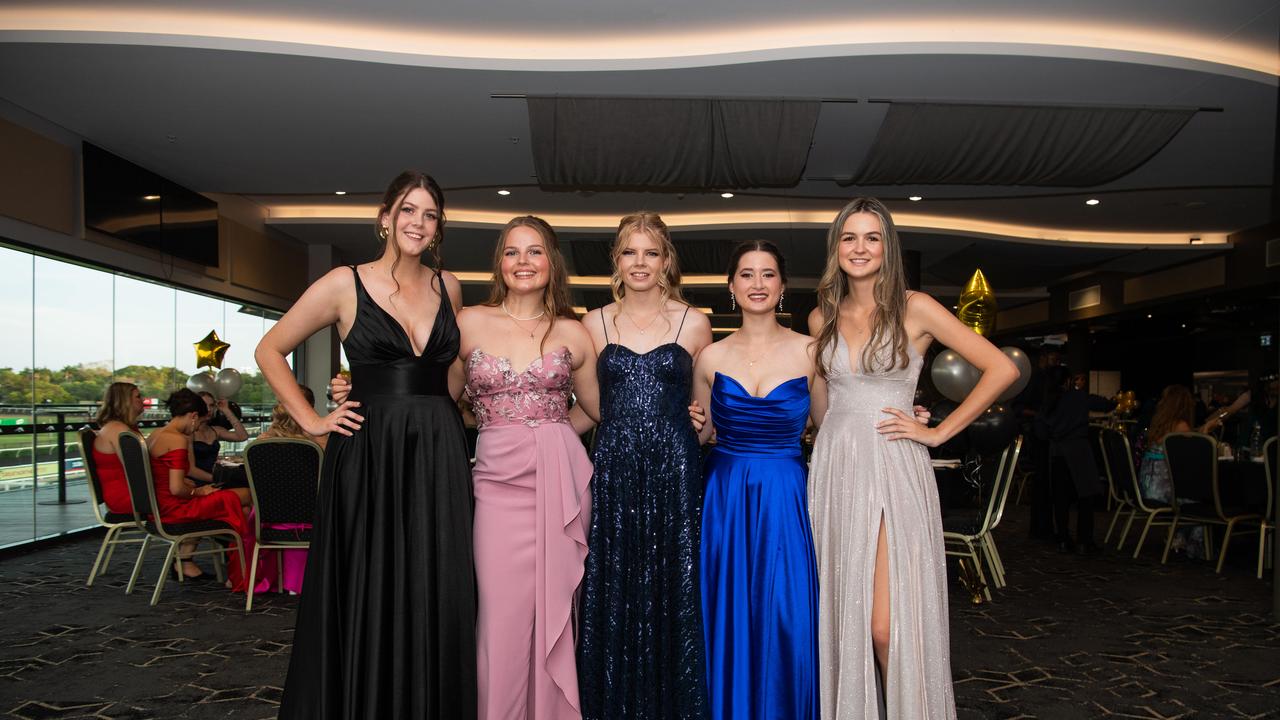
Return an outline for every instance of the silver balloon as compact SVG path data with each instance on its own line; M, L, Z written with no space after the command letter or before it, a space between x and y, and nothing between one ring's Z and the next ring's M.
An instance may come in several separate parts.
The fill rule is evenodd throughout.
M980 379L981 373L967 361L953 350L945 350L937 355L931 367L931 377L934 385L942 395L953 401L962 402Z
M205 371L191 375L186 382L186 387L196 393L204 393L215 394L216 386L216 378L211 372Z
M229 399L234 398L235 394L239 391L243 383L240 373L234 368L227 367L220 370L216 378L215 384L217 391L215 394L219 399Z
M1031 367L1030 360L1020 348L1011 346L1001 347L1001 352L1013 362L1019 371L1019 376L1009 388L999 396L999 401L1007 401L1018 395L1028 384L1031 373Z

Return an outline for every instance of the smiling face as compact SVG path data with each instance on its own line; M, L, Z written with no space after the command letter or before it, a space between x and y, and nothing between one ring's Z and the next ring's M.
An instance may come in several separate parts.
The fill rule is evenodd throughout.
M510 229L503 239L503 244L500 267L500 274L509 292L516 293L541 292L547 287L550 279L551 264L543 238L535 229L525 226L517 226Z
M857 212L847 218L842 228L837 250L841 269L850 280L855 280L873 277L880 271L884 255L883 228L878 216L869 212Z
M618 275L629 292L643 292L651 289L659 284L659 278L667 272L671 260L664 256L662 244L648 232L631 232L626 236L616 260Z
M413 187L402 199L399 204L380 216L379 222L386 231L389 243L394 227L394 241L401 254L419 257L436 238L439 231L440 211L434 198L425 188Z
M735 298L738 305L744 313L756 313L773 312L784 289L784 285L776 258L772 253L758 250L744 253L739 260L729 287Z

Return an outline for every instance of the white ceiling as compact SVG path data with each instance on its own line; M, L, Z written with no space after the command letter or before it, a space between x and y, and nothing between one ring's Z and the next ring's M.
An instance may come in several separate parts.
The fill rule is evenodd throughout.
M539 213L608 218L642 207L666 213L768 211L830 213L854 193L885 196L896 211L1053 229L1014 237L1071 237L1071 232L1197 234L1240 230L1267 222L1275 152L1280 2L1183 0L988 1L965 3L962 15L946 0L778 3L759 0L645 0L436 1L232 0L216 3L142 1L90 4L53 2L7 2L0 9L0 99L199 191L244 195L267 208L311 202L354 209L278 228L307 242L363 243L364 227L353 227L391 176L404 167L426 168L445 186L450 207L481 213ZM490 98L494 94L547 94L821 98L859 101L823 104L804 178L795 189L740 193L728 202L716 194L622 193L543 193L536 188L523 100ZM835 182L856 172L888 106L873 99L1207 108L1147 164L1111 184L1094 188L962 187L841 187ZM948 223L916 229L945 237ZM1087 196L1103 199L1097 207L1083 206Z

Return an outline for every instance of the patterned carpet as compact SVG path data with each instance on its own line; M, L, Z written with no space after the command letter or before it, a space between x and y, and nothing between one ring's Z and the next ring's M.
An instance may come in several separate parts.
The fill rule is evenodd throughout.
M1221 577L1205 563L1184 560L1160 567L1155 546L1150 542L1142 560L1111 554L1096 558L1059 555L1050 547L1022 540L1023 531L1013 522L997 531L1011 584L990 603L974 606L956 583L952 584L952 662L960 718L1280 718L1280 627L1270 617L1270 584L1252 578L1254 544L1243 538ZM33 720L59 718L274 718L290 647L295 598L262 595L250 615L243 614L243 602L212 584L168 584L157 608L147 604L161 554L155 550L137 592L126 597L127 564L118 557L107 575L88 588L83 584L97 547L97 539L84 539L0 560L0 717Z

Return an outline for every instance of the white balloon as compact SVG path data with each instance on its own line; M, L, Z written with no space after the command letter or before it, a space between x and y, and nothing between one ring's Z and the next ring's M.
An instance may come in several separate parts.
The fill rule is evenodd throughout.
M967 361L953 350L945 350L937 355L931 367L931 376L933 383L940 393L953 401L962 402L980 379L981 373Z
M213 374L207 371L204 371L191 375L186 382L186 387L196 393L204 393L215 394L216 386L216 380Z
M217 390L216 395L219 399L232 399L242 386L243 381L239 372L234 368L223 368L218 374L215 382Z
M1031 364L1029 359L1021 349L1013 346L1005 346L1000 349L1016 366L1020 374L1017 380L999 396L999 401L1006 401L1016 396L1025 388L1029 381L1031 373Z

